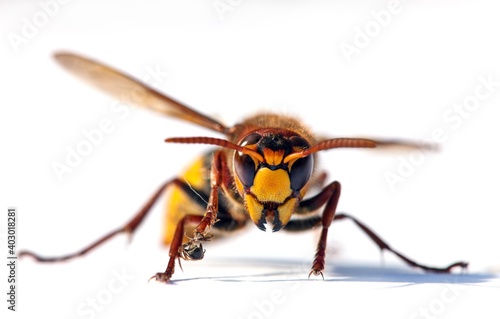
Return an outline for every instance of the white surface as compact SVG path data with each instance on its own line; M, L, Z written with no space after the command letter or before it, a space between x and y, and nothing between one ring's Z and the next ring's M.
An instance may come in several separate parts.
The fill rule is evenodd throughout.
M73 251L129 219L161 182L176 175L183 165L207 148L200 146L167 145L161 141L167 137L217 134L133 108L127 115L112 110L113 100L72 77L50 58L55 51L68 50L93 57L143 79L155 67L167 73L159 84L160 90L230 124L261 109L297 114L315 131L323 135L428 138L441 127L448 138L438 153L430 155L392 191L384 177L386 171L396 172L405 154L379 154L368 151L332 151L322 154L321 165L344 186L339 208L358 217L399 250L422 263L440 266L459 260L471 261L469 274L458 276L424 276L385 254L385 268L380 269L378 249L349 222L334 224L330 233L327 280L306 280L316 243L316 234L291 235L262 233L253 227L233 240L207 246L206 261L184 264L184 272L176 270L177 285L147 284L148 277L166 268L167 252L160 244L162 205L158 205L128 247L124 238L118 238L87 257L58 265L41 265L24 259L19 266L19 311L9 317L91 318L89 299L100 300L95 318L146 317L270 318L308 317L449 318L497 318L500 314L499 250L498 151L500 87L454 128L442 118L449 108L474 96L481 77L500 81L499 4L495 1L402 1L391 21L348 63L340 48L341 42L352 43L359 29L376 22L371 12L390 9L387 1L268 3L264 1L227 1L234 7L220 18L213 1L120 1L96 2L71 1L61 6L33 36L16 49L8 40L43 9L38 2L2 1L0 11L2 40L0 123L2 150L0 207L17 206L19 210L19 247L50 255ZM74 148L85 138L82 131L95 129L103 119L110 119L114 129L60 182L51 166L54 161L64 163L68 147ZM116 281L116 272L129 274L125 282ZM2 243L5 243L5 218L1 218Z

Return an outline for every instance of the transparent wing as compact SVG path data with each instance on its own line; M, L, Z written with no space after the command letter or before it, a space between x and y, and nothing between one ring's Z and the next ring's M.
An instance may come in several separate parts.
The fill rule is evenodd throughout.
M62 52L55 54L55 59L68 70L98 88L110 94L114 97L125 103L145 107L160 113L187 121L218 132L225 133L227 129L224 125L213 119L196 111L185 105L163 94L132 77L99 62L72 53Z
M379 138L365 137L361 137L361 139L365 139L373 141L376 145L375 150L383 150L387 152L406 152L416 150L439 151L439 145L434 143L421 142L414 140L395 138ZM324 137L320 139L320 142L330 139Z
M420 150L439 151L439 145L431 142L427 143L428 142L421 142L413 140L399 139L393 138L395 139L380 139L374 138L376 139L371 139L376 142L378 148L385 149L389 151L410 151L419 149Z

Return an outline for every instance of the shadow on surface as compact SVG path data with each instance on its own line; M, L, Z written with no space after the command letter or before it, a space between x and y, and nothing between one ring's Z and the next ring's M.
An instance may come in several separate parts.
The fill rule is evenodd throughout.
M334 266L327 281L385 282L404 283L414 284L433 283L446 283L469 284L486 282L499 277L495 274L481 273L469 273L465 272L456 274L452 273L448 274L438 274L419 272L411 268L378 266L370 266L355 264L343 264ZM334 278L339 276L342 278Z
M468 273L436 274L420 272L412 268L389 266L348 263L338 263L331 267L327 267L324 272L324 281L333 282L374 282L399 283L408 285L429 283L456 284L475 284L488 282L500 278L498 274L492 273ZM171 283L178 283L186 281L205 280L210 280L228 282L274 282L297 281L322 281L320 277L312 276L309 280L308 276L310 269L309 262L305 263L298 260L240 259L218 259L211 262L210 269L228 270L229 275L221 275L174 279ZM500 288L500 282L496 286Z

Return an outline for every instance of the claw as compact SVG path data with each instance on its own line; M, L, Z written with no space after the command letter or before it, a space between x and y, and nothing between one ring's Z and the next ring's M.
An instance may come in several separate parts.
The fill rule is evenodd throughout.
M148 279L148 283L153 279L154 279L158 282L165 283L171 283L170 279L172 275L172 273L170 272L166 272L162 273L161 272L157 273Z
M315 270L313 268L309 274L308 279L310 279L311 274L314 274L316 276L321 275L321 276L324 281L324 276L321 270Z

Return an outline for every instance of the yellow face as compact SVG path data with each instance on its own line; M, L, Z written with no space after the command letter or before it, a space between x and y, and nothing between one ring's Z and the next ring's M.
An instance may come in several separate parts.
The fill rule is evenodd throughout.
M234 157L235 180L238 191L245 201L245 205L250 217L259 229L266 231L265 223L273 224L272 231L280 231L289 221L306 191L309 180L312 173L313 163L312 155L285 163L286 156L293 152L299 152L310 146L305 140L296 134L288 136L282 134L264 133L252 133L239 144L257 152L259 156L254 156L237 152Z

